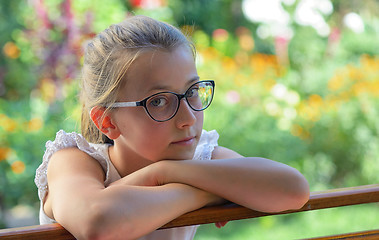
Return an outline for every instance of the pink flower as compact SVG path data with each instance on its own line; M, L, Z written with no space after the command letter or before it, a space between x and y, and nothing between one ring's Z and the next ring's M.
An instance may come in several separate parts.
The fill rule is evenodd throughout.
M240 100L240 96L238 92L233 90L229 91L226 94L226 98L229 103L235 104L239 102Z
M224 29L217 29L215 30L214 30L212 35L213 39L220 42L224 42L228 39L229 35L228 31L227 31Z

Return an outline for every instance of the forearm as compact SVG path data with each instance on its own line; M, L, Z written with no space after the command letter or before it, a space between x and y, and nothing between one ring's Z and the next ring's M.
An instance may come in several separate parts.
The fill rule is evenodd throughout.
M266 159L258 158L239 158L235 159L221 159L209 161L185 160L187 161L166 161L162 162L164 171L164 182L175 182L188 184L220 196L228 200L255 210L270 212L274 212L281 211L293 208L300 208L307 200L309 193L309 188L307 182L301 174L296 170L286 165Z
M148 187L121 185L112 186L96 192L92 191L92 195L61 204L59 208L60 213L56 215L56 220L69 230L79 239L135 239L151 232L168 222L187 212L197 209L204 206L208 203L208 197L209 193L192 187L187 185L174 183L155 187Z
M208 193L198 189L194 189L193 187L181 184L167 184L163 186L150 187L130 186L115 186L107 188L104 196L105 200L113 199L106 207L105 214L106 219L100 219L101 223L106 223L109 228L113 227L122 234L126 234L130 236L139 237L151 232L168 222L187 212L200 208L207 204L207 197ZM121 222L126 226L120 231L117 226ZM114 212L114 214L107 214L109 210Z

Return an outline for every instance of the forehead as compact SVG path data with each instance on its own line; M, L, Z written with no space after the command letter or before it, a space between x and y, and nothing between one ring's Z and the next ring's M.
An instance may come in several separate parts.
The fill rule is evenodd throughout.
M193 53L189 48L182 46L169 51L170 50L150 50L142 53L133 63L127 71L125 87L122 94L127 94L128 98L136 98L141 97L164 90L169 91L182 91L194 78L198 79Z

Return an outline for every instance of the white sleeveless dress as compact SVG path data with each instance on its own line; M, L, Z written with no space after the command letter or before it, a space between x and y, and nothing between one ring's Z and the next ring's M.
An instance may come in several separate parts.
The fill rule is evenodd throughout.
M42 163L36 170L35 183L38 188L38 194L40 201L40 215L39 213L40 224L57 223L54 219L49 218L45 213L43 209L43 202L47 192L48 192L47 169L52 154L61 149L72 147L76 147L89 155L98 161L102 167L106 175L104 183L106 188L111 183L121 178L116 169L110 160L108 153L109 144L96 144L90 143L80 134L74 132L70 133L67 133L61 130L56 135L56 139L53 141L48 141L46 144L46 149ZM157 230L139 239L140 240L188 240L193 239L198 226L187 226L189 227L184 227L160 230ZM194 155L194 159L201 160L210 160L214 147L218 145L217 141L219 137L218 133L214 130L208 132L203 129L202 134Z

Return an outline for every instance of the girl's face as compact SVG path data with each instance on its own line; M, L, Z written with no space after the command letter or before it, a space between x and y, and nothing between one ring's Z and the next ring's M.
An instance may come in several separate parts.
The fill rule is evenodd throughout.
M170 120L163 122L154 121L146 112L143 106L135 107L128 107L116 109L113 115L113 119L120 132L120 136L115 141L115 148L123 152L122 156L140 158L155 162L162 160L177 160L192 159L194 152L199 141L203 125L203 111L197 112L191 109L186 100L182 99L177 114ZM193 56L190 50L186 47L179 47L171 51L158 50L145 52L136 60L128 70L126 86L120 92L118 100L122 102L133 101L140 101L154 94L164 91L168 91L183 94L191 85L199 80Z

